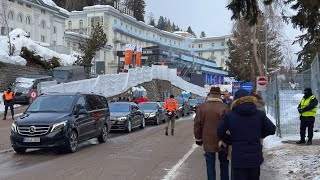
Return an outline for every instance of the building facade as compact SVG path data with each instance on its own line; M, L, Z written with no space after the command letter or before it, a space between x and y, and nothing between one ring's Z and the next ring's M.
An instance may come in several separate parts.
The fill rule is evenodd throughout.
M34 0L0 0L0 7L1 19L0 23L1 29L0 35L7 35L9 29L9 32L17 28L23 29L25 31L29 34L30 38L37 42L41 42L42 45L51 46L63 46L64 44L65 20L69 18L69 12L61 8L48 3L50 1Z
M154 27L138 21L132 17L130 12L117 7L115 8L111 6L103 5L95 5L97 6L86 7L81 11L74 11L70 13L70 18L66 22L66 30L72 32L84 35L90 34L93 23L98 22L102 25L104 30L107 35L108 43L106 43L112 47L112 50L103 52L105 58L102 60L106 62L106 72L113 73L117 73L118 64L117 51L125 51L125 44L131 44L138 45L144 48L156 46L163 46L170 49L174 49L185 52L197 57L202 60L209 62L213 62L214 65L211 70L210 67L206 67L208 71L215 73L214 68L221 67L225 68L225 62L228 56L228 48L225 43L232 37L230 36L214 37L197 39L183 32L172 33L160 30ZM101 55L98 59L102 59Z

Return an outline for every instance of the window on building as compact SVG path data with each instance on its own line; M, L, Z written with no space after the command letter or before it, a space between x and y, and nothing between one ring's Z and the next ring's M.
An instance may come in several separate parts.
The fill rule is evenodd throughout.
M215 43L212 43L212 47L216 46L215 45Z
M225 46L225 42L221 42L221 46Z
M133 31L133 27L129 28L132 30L130 31Z
M5 30L6 28L5 27L1 27L1 35L6 35Z
M46 28L46 24L44 20L42 20L41 23L41 28L44 29Z
M82 29L83 29L83 20L80 20L79 23L79 28Z
M18 17L18 21L19 23L23 23L23 18L22 14L19 14Z
M57 33L57 29L54 25L53 30L54 34L56 34Z
M41 35L41 42L45 42L45 36Z
M211 54L212 54L213 57L215 54L215 52L213 50Z
M114 20L114 24L117 24L117 20L115 18Z
M8 0L11 2L16 2L13 0Z
M194 45L192 45L192 48L194 48Z
M137 29L135 29L136 34L137 33Z
M121 26L123 26L123 23L121 21Z
M26 24L29 25L31 24L31 18L32 17L28 16L26 18Z
M221 51L221 55L224 56L225 55L225 51L223 51L225 50Z
M153 38L155 38L155 34L153 34Z
M201 44L199 44L198 47L201 48L204 46Z
M56 46L56 41L53 41L53 45Z
M19 0L18 4L23 6L23 2L20 2Z
M46 11L42 9L41 8L41 12L42 14L46 14Z
M142 34L142 31L140 29L139 34Z
M13 11L9 11L8 16L9 21L10 20L14 20L14 12Z
M126 25L126 28L128 28L128 25Z
M199 52L199 57L202 57L203 53L201 52Z
M72 29L72 21L69 21L68 24L68 29Z
M26 7L31 8L32 8L31 5L27 4L26 3Z

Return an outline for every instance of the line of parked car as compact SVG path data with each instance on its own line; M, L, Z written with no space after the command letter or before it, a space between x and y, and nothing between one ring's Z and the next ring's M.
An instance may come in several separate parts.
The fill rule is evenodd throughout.
M106 97L95 94L74 93L64 94L52 94L42 95L36 99L20 117L12 125L10 138L13 149L18 153L22 154L29 148L44 148L57 147L61 150L72 153L76 151L80 142L97 137L100 143L106 142L108 135L111 130L118 131L125 131L129 133L135 128L139 128L143 129L147 124L154 124L158 125L165 122L166 117L163 103L155 102L149 102L137 104L130 102L118 102L108 104ZM178 117L182 116L189 115L191 111L196 109L197 105L202 102L199 99L193 100L178 98L179 106Z

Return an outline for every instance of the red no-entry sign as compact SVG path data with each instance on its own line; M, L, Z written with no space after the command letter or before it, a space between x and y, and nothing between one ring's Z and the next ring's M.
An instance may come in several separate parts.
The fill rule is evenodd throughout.
M36 97L38 96L36 91L34 90L33 89L30 93L30 99L34 100L34 99L38 98Z
M266 91L267 83L267 78L265 77L257 77L257 90L260 91Z

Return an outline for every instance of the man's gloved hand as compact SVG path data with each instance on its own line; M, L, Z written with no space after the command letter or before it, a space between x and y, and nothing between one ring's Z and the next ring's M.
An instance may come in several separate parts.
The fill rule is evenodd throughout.
M298 109L299 113L302 114L304 112L303 109Z
M203 141L196 141L195 143L200 146L204 145L203 144Z

